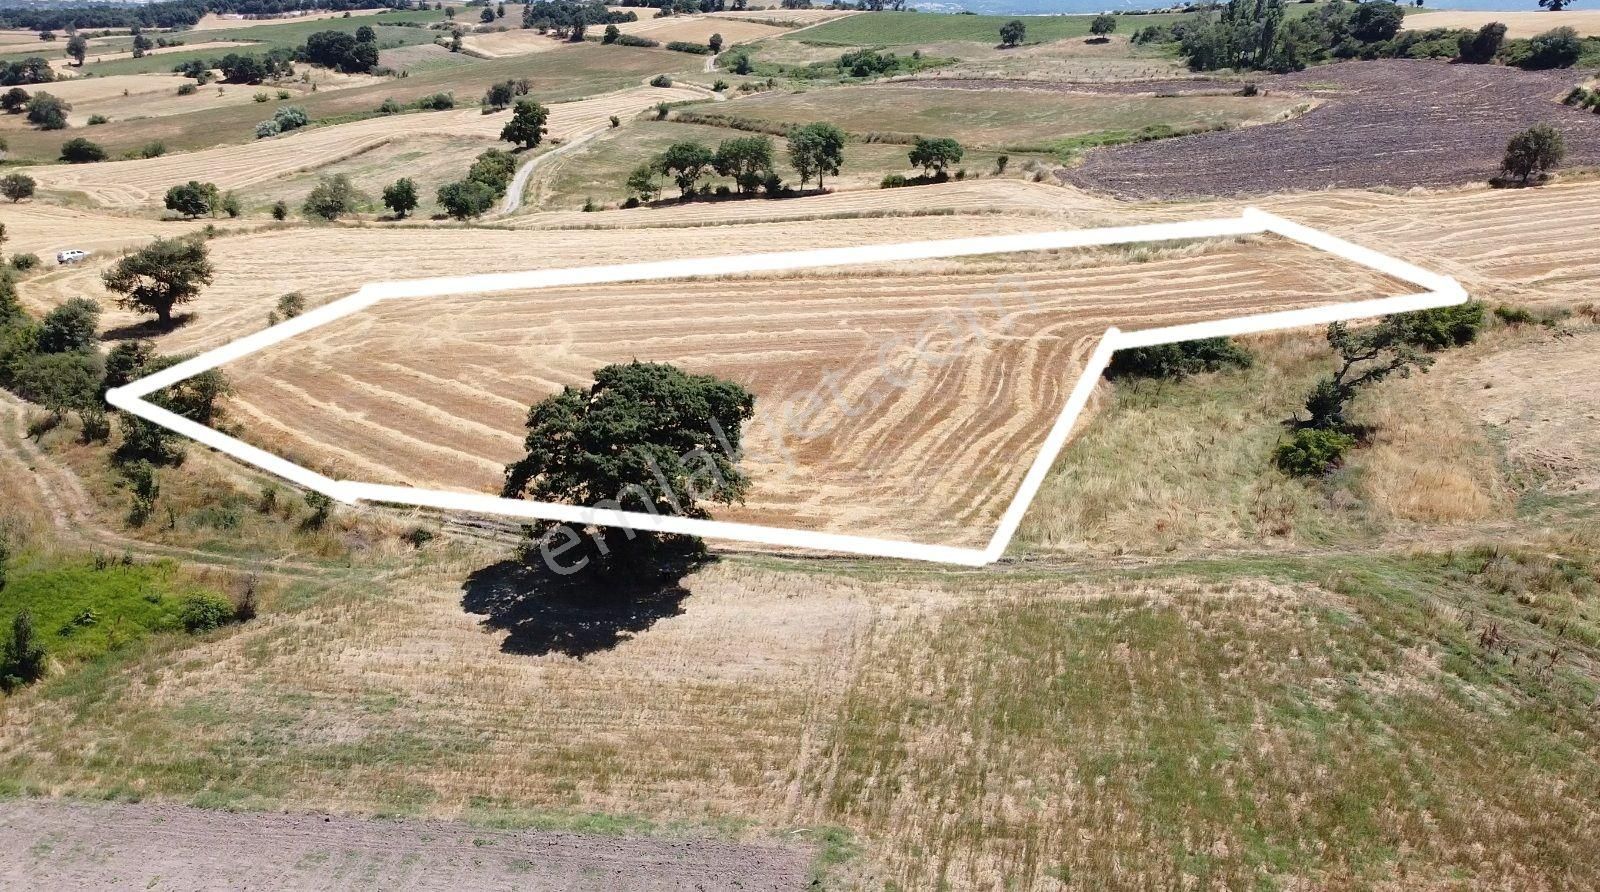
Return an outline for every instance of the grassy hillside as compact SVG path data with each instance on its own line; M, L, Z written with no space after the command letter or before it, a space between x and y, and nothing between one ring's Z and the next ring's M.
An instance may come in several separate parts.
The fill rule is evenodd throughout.
M1011 16L884 12L852 16L831 22L782 38L809 43L844 46L895 46L946 41L968 41L991 44L999 43L999 27L1019 17ZM1025 43L1042 43L1067 38L1088 36L1093 15L1063 15L1021 17L1027 27ZM1160 14L1118 17L1118 30L1130 30L1148 25L1169 24L1178 19L1177 15Z

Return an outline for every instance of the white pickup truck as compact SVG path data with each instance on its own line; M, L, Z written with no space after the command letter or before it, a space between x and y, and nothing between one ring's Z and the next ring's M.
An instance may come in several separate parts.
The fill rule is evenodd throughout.
M89 255L86 251L75 249L68 249L57 253L56 257L58 264L65 264L74 263L82 260Z

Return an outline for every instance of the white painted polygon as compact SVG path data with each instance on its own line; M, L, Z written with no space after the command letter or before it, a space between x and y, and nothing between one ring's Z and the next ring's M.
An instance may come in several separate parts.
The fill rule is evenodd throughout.
M834 552L980 566L1001 558L1113 353L1119 349L1314 325L1459 304L1468 294L1452 279L1252 207L1233 218L870 246L752 254L641 263L371 283L350 296L108 392L108 403L250 464L343 502L372 501L585 525L610 526ZM798 269L1268 233L1276 234L1426 289L1413 294L1131 332L1107 328L985 548L979 549L616 510L332 479L151 404L144 397L178 382L388 300Z

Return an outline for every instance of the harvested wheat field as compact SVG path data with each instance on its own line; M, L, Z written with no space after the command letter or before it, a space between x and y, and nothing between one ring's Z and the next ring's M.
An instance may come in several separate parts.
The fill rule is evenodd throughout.
M1460 65L1416 60L1389 60L1323 66L1259 81L1266 91L1303 91L1324 100L1320 106L1292 120L1255 127L1100 149L1089 153L1082 166L1059 173L1067 182L1127 198L1183 198L1242 195L1330 188L1449 186L1485 181L1497 174L1508 137L1534 124L1551 123L1564 133L1569 148L1567 166L1600 164L1600 115L1560 105L1559 99L1583 76L1570 71L1530 72L1498 65ZM1272 159L1268 165L1241 163L1243 159Z
M35 89L58 97L73 105L67 119L72 127L84 126L92 115L101 115L113 121L180 115L216 107L259 104L264 119L284 101L275 99L279 90L291 93L291 101L302 97L312 89L311 84L296 80L260 85L209 85L186 97L176 93L179 85L193 81L173 74L134 74L81 78L50 83ZM375 78L317 71L316 89L321 91L369 85ZM0 132L10 129L26 130L26 122L19 116L0 117ZM273 101L256 104L254 96L266 93Z
M1415 30L1442 28L1475 30L1491 22L1498 22L1507 26L1506 37L1510 39L1529 38L1557 27L1572 27L1582 36L1600 35L1600 11L1564 9L1554 13L1548 10L1526 11L1485 11L1448 9L1412 12L1405 17L1405 28Z
M671 16L664 18L643 17L636 21L620 23L617 27L622 32L652 39L665 43L676 41L705 44L713 34L722 34L725 46L757 40L782 34L794 29L786 26L760 23L743 19L715 18L708 16Z
M1550 339L1498 353L1452 376L1455 398L1489 428L1504 438L1507 458L1524 483L1539 486L1545 492L1560 495L1600 492L1600 367L1600 334L1591 329L1585 333Z
M64 58L51 61L51 66L60 74L64 72L79 74L93 73L89 70L96 63L118 61L133 58L132 50L86 55L84 66L79 66L75 60ZM146 50L145 55L149 56L212 50L219 50L254 45L248 41L222 40L183 44L178 46L156 47Z
M506 31L463 35L462 43L463 51L483 58L497 58L549 51L567 46L570 42L548 34L541 34L536 30L515 29Z
M238 392L230 410L246 437L348 479L494 492L505 464L517 456L526 407L564 385L581 385L602 365L636 359L665 362L742 383L758 395L757 416L746 433L753 484L746 506L718 512L725 519L972 546L984 544L1100 335L1111 324L1137 329L1402 293L1411 289L1280 240L1208 241L1184 247L1141 246L1124 251L1029 255L891 265L869 270L460 297L384 304L227 367ZM922 338L940 355L915 357L906 346Z
M511 111L485 114L476 109L389 116L301 131L240 146L228 146L150 159L116 161L89 165L29 168L42 189L80 193L104 207L128 208L158 203L167 188L205 171L206 179L223 189L240 188L315 169L369 151L394 139L423 135L483 138L487 144L496 140ZM639 87L581 101L551 105L548 139L565 140L604 125L611 114L631 115L660 102L699 97L694 91Z
M11 253L34 253L54 264L54 253L62 250L113 251L136 245L155 237L175 237L193 232L202 224L179 221L160 221L144 218L58 207L37 202L0 204L0 222L6 225L6 252ZM34 292L24 291L26 297Z
M241 28L284 24L289 22L319 20L323 19L373 15L390 11L388 7L363 9L312 11L306 11L276 16L260 17L247 17L242 15L209 13L205 15L192 27L192 31L231 30Z

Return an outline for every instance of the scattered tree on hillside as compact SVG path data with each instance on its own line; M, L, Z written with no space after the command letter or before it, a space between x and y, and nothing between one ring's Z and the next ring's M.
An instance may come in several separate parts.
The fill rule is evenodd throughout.
M1539 124L1513 136L1508 143L1501 167L1502 173L1520 178L1521 183L1528 184L1532 176L1537 173L1542 177L1565 157L1565 144L1561 133L1549 125Z
M348 175L342 174L322 177L306 198L302 210L305 216L318 218L328 221L333 221L344 215L357 211L364 203L365 199L352 183Z
M524 148L531 148L539 145L547 131L545 126L549 116L549 109L537 101L528 98L517 101L511 120L506 123L500 135L501 140L507 141Z
M159 239L123 258L102 276L106 289L121 295L117 302L126 310L156 314L159 324L169 331L174 325L172 312L175 306L191 302L200 293L201 287L213 281L213 271L204 242L194 239Z
M80 68L84 65L88 48L88 40L80 33L74 33L68 40L65 46L66 55L72 58Z
M773 171L773 144L771 138L764 136L750 136L723 140L717 149L712 164L717 173L734 179L739 194L750 194L756 191Z
M492 187L480 181L468 179L447 184L438 188L437 197L439 205L452 217L461 220L483 215L492 208L497 197Z
M1538 0L1538 5L1542 8L1552 11L1562 11L1575 0Z
M213 214L220 202L219 192L214 184L192 180L187 183L173 186L166 192L164 202L166 208L190 218Z
M83 137L77 137L64 142L60 150L59 160L72 164L91 163L102 161L106 159L106 153L101 146Z
M28 91L21 87L12 87L0 95L0 107L6 114L19 114L25 109L30 98Z
M1096 37L1104 37L1115 32L1117 25L1117 17L1107 14L1099 14L1090 23L1090 34Z
M600 368L588 389L569 387L529 408L525 457L507 467L502 496L694 518L709 518L707 503L732 504L743 498L749 478L738 467L742 425L753 416L754 396L736 383L684 372L670 365L637 362ZM639 570L642 561L661 553L665 546L699 550L698 540L619 528L601 528L593 534L591 555L575 554L557 563L556 559L581 547L581 538L564 524L540 522L529 530L552 569L571 573L594 561L607 570Z
M923 168L925 176L945 177L949 167L959 163L964 154L963 148L956 140L949 138L919 138L908 154L910 163L914 166Z
M73 108L70 104L46 92L41 91L33 94L25 105L27 121L42 130L55 130L67 128L66 112Z
M614 24L608 24L603 32L602 43L607 45L616 43L621 34L620 29Z
M658 157L656 164L662 174L672 177L679 189L681 197L686 198L694 193L699 181L713 165L715 157L711 149L697 142L686 141L673 144Z
M724 44L724 39L720 33L715 33L710 36L707 44L712 53L720 53Z
M845 135L837 126L823 122L816 122L791 129L788 135L788 151L791 164L800 176L802 189L812 179L816 180L819 190L824 187L824 175L837 175L842 167Z
M401 178L383 189L382 198L384 205L392 211L397 218L404 218L417 207L419 202L415 182L409 178Z
M1484 25L1474 34L1461 36L1458 41L1458 60L1465 63L1476 64L1487 64L1493 61L1503 42L1508 28L1501 22L1491 22Z
M638 202L647 203L655 199L661 193L661 188L655 179L657 171L654 165L647 163L640 165L633 170L627 180L625 186L630 196Z
M1002 47L1014 47L1020 45L1026 37L1026 25L1020 19L1014 19L1001 26L999 31Z
M15 203L23 199L32 197L36 189L36 181L28 175L23 173L12 173L0 178L0 193Z

